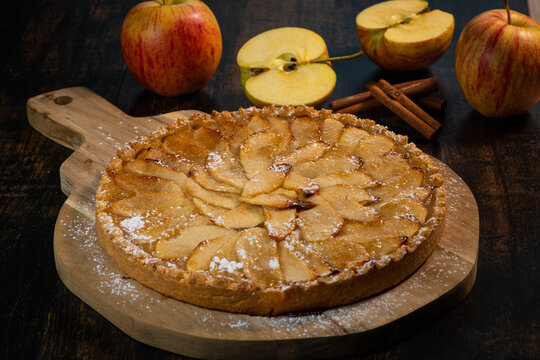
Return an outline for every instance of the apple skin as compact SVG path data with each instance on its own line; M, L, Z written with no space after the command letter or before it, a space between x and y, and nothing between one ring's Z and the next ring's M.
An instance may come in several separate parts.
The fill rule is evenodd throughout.
M139 83L145 88L158 94L171 97L178 96L199 90L208 82L215 72L219 64L222 51L222 39L219 25L212 11L202 2L198 0L162 0L160 1L147 1L140 3L131 9L124 19L121 31L121 48L127 67Z
M472 107L486 117L509 117L525 113L537 103L540 98L540 24L531 18L515 11L511 11L511 19L512 25L508 25L506 10L498 9L484 12L473 18L464 28L458 41L455 54L455 68L458 82L467 101Z
M453 26L437 37L413 45L396 43L385 39L384 34L387 29L373 30L367 30L357 25L357 29L360 42L365 53L368 58L383 69L399 72L406 71L413 71L423 69L433 64L444 55L450 44L453 36L454 26Z

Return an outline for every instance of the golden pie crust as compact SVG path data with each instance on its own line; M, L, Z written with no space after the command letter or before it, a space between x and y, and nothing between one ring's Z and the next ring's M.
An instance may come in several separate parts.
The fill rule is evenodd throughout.
M98 235L103 247L125 273L149 287L168 296L199 306L241 313L267 315L323 309L351 303L394 286L417 269L430 255L436 246L444 218L446 193L441 175L431 159L403 136L397 135L371 120L300 106L272 106L184 117L146 137L137 138L121 149L108 165L102 177L96 196L96 219Z

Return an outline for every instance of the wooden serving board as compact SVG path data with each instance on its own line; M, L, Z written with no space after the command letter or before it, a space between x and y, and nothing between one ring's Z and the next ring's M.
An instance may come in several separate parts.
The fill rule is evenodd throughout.
M88 89L79 87L59 90L28 99L27 108L29 123L44 135L76 151L60 167L62 190L68 197L59 214L54 233L54 255L59 276L71 291L128 335L144 343L180 354L198 358L330 358L354 355L388 343L434 319L454 306L468 294L474 284L478 251L479 227L478 209L473 195L465 183L445 163L439 162L447 187L447 215L440 242L433 254L416 272L398 285L380 294L353 304L318 312L270 317L235 314L202 308L166 297L140 284L123 273L100 247L94 227L95 192L102 172L117 149L134 137L146 135L161 126L193 111L182 111L142 118L130 117Z

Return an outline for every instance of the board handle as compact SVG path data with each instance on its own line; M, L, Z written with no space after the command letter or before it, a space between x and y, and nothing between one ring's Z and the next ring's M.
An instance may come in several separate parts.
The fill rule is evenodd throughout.
M137 136L136 127L134 123L135 119L129 116L100 96L89 89L84 87L74 87L53 91L30 98L27 102L27 115L29 123L38 131L47 137L60 144L73 150L77 149L84 143L97 144L101 147L116 146L120 143L124 143Z

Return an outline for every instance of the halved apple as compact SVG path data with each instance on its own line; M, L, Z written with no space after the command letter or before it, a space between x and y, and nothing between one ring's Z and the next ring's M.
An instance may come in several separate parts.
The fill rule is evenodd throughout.
M316 33L307 29L294 27L286 27L269 30L249 39L240 49L237 56L237 63L240 68L242 85L249 100L256 106L261 106L273 104L280 105L306 105L317 106L323 104L333 91L336 81L336 75L329 63L311 63L310 61L328 57L327 47L324 40Z
M451 14L438 10L429 11L428 1L416 0L396 0L382 2L369 7L359 13L356 18L356 24L361 44L366 55L375 63L385 69L395 71L410 71L424 68L434 63L445 53L450 44L454 30L454 18Z

